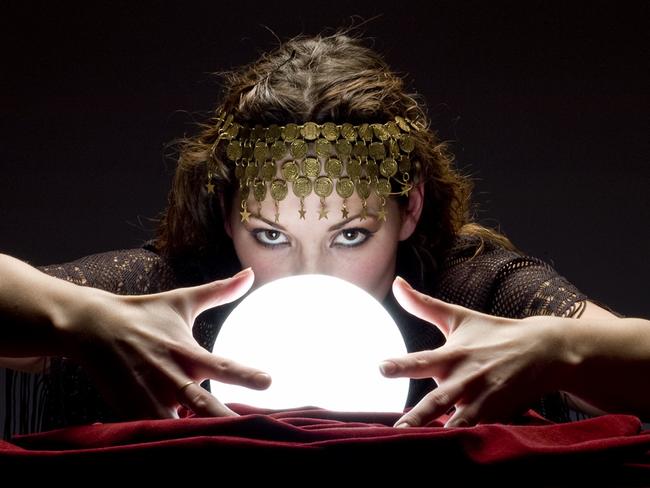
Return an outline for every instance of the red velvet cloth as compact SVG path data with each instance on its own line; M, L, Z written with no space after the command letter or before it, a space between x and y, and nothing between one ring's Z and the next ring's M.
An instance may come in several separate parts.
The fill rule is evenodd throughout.
M193 460L208 459L224 474L231 470L240 474L242 458L258 467L268 460L268 465L321 468L319 477L328 475L324 467L344 464L376 474L396 470L402 475L428 476L454 470L455 476L494 475L500 477L524 470L533 477L526 485L541 481L556 483L577 476L583 481L588 474L601 481L611 476L620 485L625 481L650 486L650 432L641 432L640 421L634 416L611 415L565 424L553 424L529 411L517 425L486 424L468 428L443 429L444 417L426 427L402 429L390 427L400 415L376 413L342 413L313 408L278 411L258 409L242 405L230 405L242 416L225 418L188 418L172 420L152 420L90 425L16 437L9 442L0 442L0 463L5 467L65 466L82 462L94 465L110 465L116 462L128 462L143 468L165 470L167 462L173 460L175 465L187 455Z

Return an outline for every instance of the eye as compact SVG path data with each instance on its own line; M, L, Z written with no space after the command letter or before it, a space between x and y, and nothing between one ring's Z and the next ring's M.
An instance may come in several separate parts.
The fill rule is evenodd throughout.
M285 244L288 244L289 242L285 235L281 232L277 230L269 229L256 229L252 231L252 233L258 242L266 247L278 247Z
M347 247L354 247L359 245L363 243L367 240L372 237L372 232L366 229L362 228L350 228L342 231L337 235L335 240L333 244L336 246Z

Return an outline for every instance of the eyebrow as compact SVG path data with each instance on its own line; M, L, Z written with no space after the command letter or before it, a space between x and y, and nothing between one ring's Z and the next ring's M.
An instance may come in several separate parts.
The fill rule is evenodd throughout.
M259 216L252 214L250 217L264 222L271 226L281 230L286 231L286 228L280 224L272 221L260 215ZM358 213L332 226L328 230L328 232L340 229L342 227L349 222L354 220L360 216L360 213ZM375 213L368 211L367 213L367 217L375 218L376 220L377 216Z
M260 220L264 222L273 227L277 228L281 230L286 231L286 228L280 224L272 221L260 215L260 216L254 215L256 214L251 214L249 218L254 219Z
M346 224L358 218L361 214L362 213L358 213L354 215L353 215L342 221L332 226L327 230L329 231L338 230ZM377 219L375 218L378 216L374 213L367 211L366 216L369 217Z

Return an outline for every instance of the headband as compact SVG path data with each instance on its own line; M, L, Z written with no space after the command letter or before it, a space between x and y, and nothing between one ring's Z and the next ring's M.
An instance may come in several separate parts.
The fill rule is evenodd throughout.
M362 202L360 220L367 219L367 200L373 192L379 197L380 207L377 219L386 221L386 197L393 195L408 195L413 183L410 173L415 165L410 158L416 145L410 131L423 129L408 118L397 116L385 123L365 123L360 125L306 122L302 124L271 125L267 127L257 125L250 127L234 122L232 115L220 111L217 116L217 139L212 145L206 187L209 194L214 193L214 178L217 166L216 150L220 143L226 144L225 155L234 164L240 192L241 221L246 222L251 214L247 208L250 191L258 204L256 215L260 216L262 203L270 192L275 208L275 223L279 222L279 203L287 196L290 186L293 193L300 198L300 218L305 220L304 198L314 192L320 199L319 219L328 218L326 199L335 191L343 200L341 211L342 218L348 218L347 200L356 191ZM279 168L277 162L286 159Z

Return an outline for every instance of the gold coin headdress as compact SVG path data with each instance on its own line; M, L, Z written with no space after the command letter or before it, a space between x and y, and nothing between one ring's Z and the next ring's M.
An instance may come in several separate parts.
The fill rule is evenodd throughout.
M305 219L304 199L313 191L320 199L319 219L329 217L325 199L335 191L343 200L341 211L343 220L348 217L347 199L356 191L362 202L360 220L367 218L367 200L373 191L378 195L380 204L378 219L386 221L386 198L391 195L407 195L413 184L411 154L415 146L411 131L421 129L417 124L404 117L397 116L391 121L384 123L365 123L360 125L306 122L300 125L295 124L246 127L233 121L233 116L220 111L217 117L217 138L211 149L212 158L208 163L208 178L206 186L208 193L214 193L213 177L216 173L216 150L219 144L226 144L225 155L235 165L235 175L239 182L241 222L249 220L248 200L251 190L257 205L257 215L261 214L262 203L270 192L275 208L275 222L279 222L279 204L287 195L290 189L300 200L299 218ZM397 191L393 191L391 181L395 182ZM285 160L282 164L278 175L278 163Z

